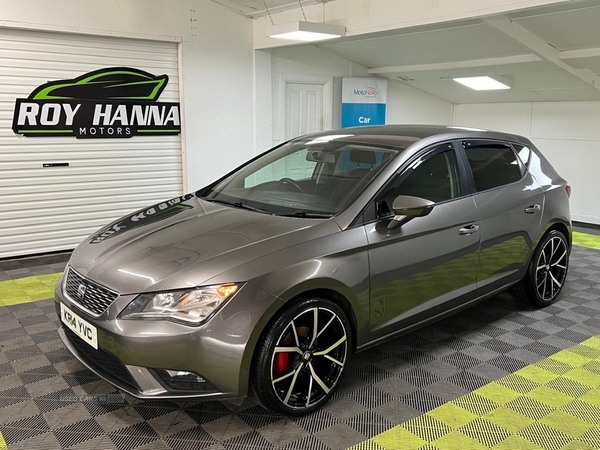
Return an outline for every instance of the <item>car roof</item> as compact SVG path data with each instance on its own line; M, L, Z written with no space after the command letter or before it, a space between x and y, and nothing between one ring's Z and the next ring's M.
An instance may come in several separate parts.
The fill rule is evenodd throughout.
M482 138L505 140L515 142L520 142L526 145L530 144L529 140L523 136L481 129L455 126L429 125L383 125L379 126L366 126L324 131L302 136L302 138L312 138L331 135L339 135L341 130L345 133L354 133L363 137L374 136L399 136L412 138L418 140L439 136L440 140L447 139Z

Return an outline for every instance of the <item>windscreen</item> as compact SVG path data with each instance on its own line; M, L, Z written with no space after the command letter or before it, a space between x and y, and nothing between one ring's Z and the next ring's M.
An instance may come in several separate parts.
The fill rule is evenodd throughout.
M267 153L238 170L211 188L198 193L203 199L277 215L292 215L306 217L329 217L338 213L354 202L364 189L396 155L411 142L387 138L383 140L351 135L340 136L328 136L312 139L299 139L291 141Z

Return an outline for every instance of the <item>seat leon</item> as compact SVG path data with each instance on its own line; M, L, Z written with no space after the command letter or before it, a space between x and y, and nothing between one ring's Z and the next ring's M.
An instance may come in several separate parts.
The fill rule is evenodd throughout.
M291 415L307 413L325 403L337 387L353 353L452 314L507 289L539 308L556 301L566 280L571 243L570 188L528 139L514 135L449 127L417 126L364 127L312 134L293 139L262 154L200 190L139 210L104 227L77 246L55 290L57 312L61 319L60 335L68 349L88 368L124 392L143 399L229 399L251 395L265 407Z

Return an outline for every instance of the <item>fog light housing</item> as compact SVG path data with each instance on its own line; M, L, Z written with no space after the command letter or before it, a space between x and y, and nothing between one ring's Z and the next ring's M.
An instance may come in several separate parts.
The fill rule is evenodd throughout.
M170 390L183 391L194 391L211 392L216 391L216 388L202 376L194 372L176 370L154 369L158 379L164 386Z
M203 383L207 381L200 376L192 372L179 371L165 370L168 376L169 376L173 379L184 381Z

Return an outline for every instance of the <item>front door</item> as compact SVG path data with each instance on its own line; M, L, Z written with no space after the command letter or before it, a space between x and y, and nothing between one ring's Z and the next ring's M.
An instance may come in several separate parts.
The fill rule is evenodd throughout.
M469 299L476 286L480 239L478 231L478 215L474 201L465 184L465 173L457 158L453 145L449 143L434 148L391 181L376 199L377 220L366 225L369 248L371 291L371 339L376 339L420 321L429 316L446 310ZM393 215L391 208L393 200L398 194L425 198L436 203L429 216L415 218L397 228L387 229Z

